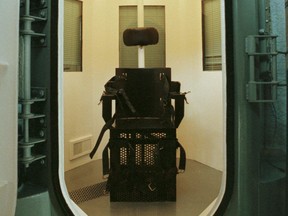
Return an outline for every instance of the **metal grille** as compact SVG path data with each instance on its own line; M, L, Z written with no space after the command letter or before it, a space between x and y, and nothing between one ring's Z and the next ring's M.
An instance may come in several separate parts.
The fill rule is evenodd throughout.
M169 201L176 201L176 172L174 172L176 168L176 151L177 145L176 132L175 128L145 129L126 129L119 128L110 130L110 153L111 173L109 177L110 201L114 202L119 201L140 202Z
M174 138L174 137L165 132L161 131L144 131L142 132L136 132L132 133L128 132L121 132L114 134L116 135L112 137L114 138L125 139L161 139Z
M156 138L163 139L163 138L167 138L167 134L163 132L155 132L157 133L152 133L150 134Z
M144 145L144 156L143 154L144 164L147 166L152 166L156 164L156 159L155 157L157 153L156 154L157 149L155 144L148 144Z
M120 133L119 136L119 138L130 139L131 139L131 134L129 133Z
M120 165L127 165L127 156L128 156L127 152L127 148L125 147L121 147L120 150Z
M141 144L136 144L135 151L135 158L136 156L135 161L136 165L141 165L142 163L142 148Z
M93 185L84 187L70 192L69 193L70 198L77 204L91 200L107 194L106 187L107 181L99 183Z
M132 154L134 154L133 156L135 159L135 165L140 166L153 166L157 165L157 161L159 152L159 144L147 143L142 143L138 144L129 144L129 146L121 147L120 148L119 152L120 156L119 159L120 165L128 165L128 158L131 158Z

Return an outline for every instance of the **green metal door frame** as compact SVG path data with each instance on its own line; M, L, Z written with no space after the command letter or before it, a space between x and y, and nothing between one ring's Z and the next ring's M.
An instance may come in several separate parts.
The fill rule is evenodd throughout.
M226 28L227 78L227 161L227 179L226 192L223 201L218 210L216 215L225 215L248 216L263 215L263 209L267 209L264 205L268 200L265 193L271 189L269 184L261 186L260 181L260 154L262 145L264 140L263 132L263 104L249 103L246 98L246 85L249 80L249 75L247 72L247 57L245 54L245 38L249 35L259 35L259 31L263 26L263 13L259 11L265 5L264 0L232 0L234 1L225 0L226 14ZM274 211L275 215L282 215L283 211L279 209L279 203L287 203L287 189L280 181L278 190L286 191L286 197L273 203L268 203ZM271 212L264 212L264 214L271 215ZM287 176L284 180L287 186ZM286 167L288 166L286 156ZM263 187L265 192L262 193ZM286 206L286 214L287 212L287 204Z

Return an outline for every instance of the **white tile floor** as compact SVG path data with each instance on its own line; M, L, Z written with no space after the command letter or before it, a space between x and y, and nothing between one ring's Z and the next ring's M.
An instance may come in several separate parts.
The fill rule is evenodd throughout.
M118 202L110 203L109 199L109 195L104 196L94 199L79 203L79 207L90 216L98 215L105 216L165 216L198 216L218 195L221 183L222 172L219 171L195 161L191 160L187 160L186 169L185 173L177 175L177 202L157 202L141 203ZM101 174L102 174L101 161L98 160L65 173L66 184L69 192L81 188L98 183L103 181Z

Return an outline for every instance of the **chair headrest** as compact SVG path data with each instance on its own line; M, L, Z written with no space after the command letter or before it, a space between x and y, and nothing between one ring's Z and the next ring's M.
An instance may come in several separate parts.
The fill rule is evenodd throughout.
M134 46L138 45L143 46L157 44L159 39L159 35L157 29L156 29L152 27L141 27L137 28L132 28L126 29L123 33L123 40L125 45L128 46Z

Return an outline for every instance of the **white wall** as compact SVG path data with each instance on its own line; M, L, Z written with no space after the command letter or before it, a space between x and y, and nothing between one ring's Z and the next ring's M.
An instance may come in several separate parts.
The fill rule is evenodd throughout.
M172 68L172 78L182 83L182 91L192 91L187 96L189 103L185 108L185 117L177 132L179 140L186 149L187 157L221 170L223 169L223 117L222 72L202 72L201 1L183 0L179 1L171 0L142 0L144 5L165 5L166 9L166 66ZM90 161L89 157L85 156L73 161L69 160L70 141L91 134L93 138L93 145L104 123L101 116L101 106L97 105L103 90L103 86L108 79L113 76L115 69L118 65L118 5L136 4L140 1L126 0L83 0L84 9L83 16L84 20L83 33L84 38L83 57L83 73L68 72L64 74L65 125L65 170L70 169ZM108 132L101 143L102 147L107 143ZM100 148L94 158L101 158L102 148Z

